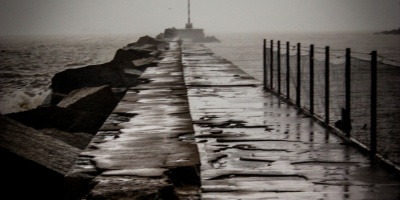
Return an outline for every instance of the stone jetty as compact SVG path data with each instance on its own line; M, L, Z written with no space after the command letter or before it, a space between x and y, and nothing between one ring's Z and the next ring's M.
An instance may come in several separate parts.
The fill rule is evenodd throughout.
M377 164L371 164L368 157L350 143L343 140L274 95L263 90L261 82L248 75L229 61L216 55L204 45L176 38L165 41L158 41L144 36L138 42L130 44L118 51L113 61L100 65L60 73L53 78L53 93L42 107L23 113L16 113L0 117L0 155L6 160L0 169L7 174L1 181L6 189L1 199L37 198L44 199L81 199L92 200L108 199L309 199L344 199L349 200L400 199L400 183L393 175ZM74 83L86 76L90 76L86 82ZM96 80L96 70L102 79Z
M184 82L179 41L169 43L169 50L162 53L161 59L156 66L148 68L139 78L145 83L134 87L130 87L125 95L113 111L87 148L82 153L77 160L75 165L66 177L68 199L79 199L84 197L88 199L200 199L200 161L194 136L187 96L186 88Z

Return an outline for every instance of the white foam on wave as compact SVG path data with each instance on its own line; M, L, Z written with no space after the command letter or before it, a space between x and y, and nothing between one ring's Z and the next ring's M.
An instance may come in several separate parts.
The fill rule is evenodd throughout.
M3 96L0 100L0 112L1 114L5 114L24 111L36 108L37 107L43 103L50 93L50 90L36 92L30 91L20 90L18 90L8 95Z

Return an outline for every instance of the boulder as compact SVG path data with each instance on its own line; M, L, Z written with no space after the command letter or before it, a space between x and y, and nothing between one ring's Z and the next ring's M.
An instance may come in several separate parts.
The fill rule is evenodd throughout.
M151 65L155 63L156 59L153 57L149 57L151 58L144 58L132 61L135 66L138 67L149 65Z
M135 68L141 71L143 71L148 67L155 65L156 61L157 62L156 58L152 57L148 57L150 58L146 58L138 59L131 62L135 65Z
M117 64L109 63L98 65L93 65L75 69L68 69L59 73L55 74L52 79L51 87L53 93L67 94L74 90L79 89L85 87L96 87L104 85L109 85L112 87L123 87L130 86L136 83L134 77L129 79L124 75L123 67Z
M67 132L83 132L92 134L96 134L97 131L102 125L108 116L96 113L83 111L79 111L68 108L63 108L55 106L50 106L48 107L38 107L38 108L22 112L16 113L7 114L6 116L25 125L36 129L55 128Z
M129 47L140 47L145 45L148 44L152 45L157 46L161 44L165 44L165 42L164 41L153 38L147 35L145 36L143 36L139 38L137 42L126 45Z
M73 165L81 150L53 137L19 123L0 114L0 154L2 161L0 168L2 175L0 180L2 187L1 199L8 199L12 196L12 199L63 199L64 194L63 189L64 181L64 177Z
M111 90L110 86L105 85L98 87L87 87L75 90L70 93L57 104L58 107L67 108L76 110L96 113L104 115L109 115L115 107L117 105L118 101Z
M137 50L146 51L150 53L150 55L155 56L153 57L158 57L161 53L160 49L164 49L167 43L161 40L157 39L151 37L146 35L146 36L141 37L137 42L128 44L122 49L127 50L131 49L133 50Z
M136 84L136 79L139 75L133 75L125 73L124 69L135 68L135 67L132 61L140 59L152 57L150 52L138 50L129 49L127 50L119 49L116 53L112 61L104 64L96 65L92 65L80 68L72 69L68 69L64 71L58 73L53 76L51 86L53 93L67 94L72 91L78 89L85 87L96 87L104 85L109 85L112 87L130 87ZM140 70L145 70L145 68L137 68Z
M40 107L45 107L58 104L66 95L67 94L65 94L50 92L47 96L39 106Z
M163 40L164 38L164 33L159 33L155 38L158 40Z
M380 34L387 34L400 35L400 28L397 29L389 30L377 33Z
M51 128L47 128L49 129L44 129L38 130L41 132L47 135L57 139L66 143L81 150L84 150L93 138L93 135L91 134L80 132L72 133L61 131L57 129Z
M138 49L118 49L111 63L118 63L126 64L128 65L122 67L130 67L129 65L133 63L130 63L134 60L145 58L152 57L151 52L152 51L146 51Z

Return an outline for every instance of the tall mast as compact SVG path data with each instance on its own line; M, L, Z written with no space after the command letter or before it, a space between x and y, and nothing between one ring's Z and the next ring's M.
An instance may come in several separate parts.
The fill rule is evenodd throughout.
M189 29L193 28L193 26L191 22L190 13L190 0L188 0L188 23L186 24L186 28Z
M190 0L188 0L188 24L190 24Z

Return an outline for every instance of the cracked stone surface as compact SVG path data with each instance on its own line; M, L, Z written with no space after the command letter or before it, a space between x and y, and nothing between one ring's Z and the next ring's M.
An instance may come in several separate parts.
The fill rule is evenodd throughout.
M359 200L372 199L400 199L400 183L380 167L371 165L367 157L357 149L343 142L340 138L329 132L311 119L304 116L295 109L282 101L272 94L264 92L260 82L250 77L237 67L228 61L215 55L202 44L185 43L182 46L182 62L184 66L185 83L188 90L188 95L195 136L201 159L201 179L202 199L333 199Z

